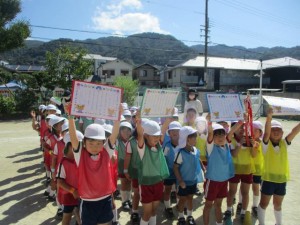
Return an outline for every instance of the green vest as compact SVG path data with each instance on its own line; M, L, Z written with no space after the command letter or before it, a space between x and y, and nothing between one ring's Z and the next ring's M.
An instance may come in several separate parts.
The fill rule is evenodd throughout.
M133 137L129 140L132 152L130 161L128 169L128 172L131 178L136 179L138 179L138 169L141 162L141 160L138 151L137 146L137 142L136 138Z
M125 145L123 141L119 139L118 140L118 146L117 144L116 148L118 152L118 174L124 174L124 167L125 151Z
M169 177L169 173L166 161L163 152L162 148L160 144L157 145L157 151L152 151L145 143L145 152L143 157L142 162L139 167L138 174L138 178L139 184L144 185L152 185L160 182Z

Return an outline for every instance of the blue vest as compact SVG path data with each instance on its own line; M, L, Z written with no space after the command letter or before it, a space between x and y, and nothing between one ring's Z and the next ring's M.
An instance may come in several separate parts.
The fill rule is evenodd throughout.
M199 150L194 147L194 151L196 151L196 154L193 154L183 148L179 150L181 154L183 162L180 164L179 169L182 178L187 186L190 186L198 183L203 182L203 178L201 170L200 161L199 156L200 158L200 154Z
M164 152L167 147L169 150L167 154L168 155L165 155L166 160L170 175L167 179L176 179L175 175L173 171L173 167L175 158L175 149L171 143L171 141L167 142L164 148Z
M214 144L213 149L211 153L208 157L208 163L206 175L206 178L214 181L218 181L220 182L225 181L233 177L234 175L234 167L230 151L230 148L228 144L225 145L225 150L218 146Z
M164 138L162 146L164 148L165 147L167 143L171 141L169 134L166 132L164 136Z

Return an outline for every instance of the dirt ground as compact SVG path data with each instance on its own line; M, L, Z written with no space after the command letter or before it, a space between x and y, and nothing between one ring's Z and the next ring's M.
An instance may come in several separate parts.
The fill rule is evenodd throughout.
M36 132L31 129L31 122L28 120L17 120L19 121L0 122L0 149L1 153L0 158L0 224L6 225L10 224L31 225L41 224L42 225L48 225L61 224L55 219L56 209L55 204L47 201L43 194L45 188L44 183L45 174L42 162L42 153L39 149L39 138ZM287 194L284 200L283 207L283 223L289 225L295 225L300 224L300 216L299 212L300 196L298 192L300 185L299 175L300 173L299 153L300 147L300 135L295 138L289 150L289 155L291 175L291 180L287 186ZM202 220L203 202L202 197L195 197L194 202L194 210L193 215L198 225L203 224ZM120 209L121 201L116 199L121 225L129 224L130 216L128 212L125 212ZM171 221L165 219L163 212L163 204L161 204L157 217L158 219L157 224L176 224L177 220ZM271 204L267 209L266 218L266 225L274 225L275 221L272 206ZM294 121L282 121L285 133L286 134L298 123ZM211 225L215 224L215 222L212 211ZM249 208L250 210L252 203L252 195L251 193ZM234 219L234 224L240 224L238 219ZM173 203L173 208L176 215L175 205ZM259 224L256 220L252 224ZM225 210L225 201L222 206ZM264 122L264 118L260 119Z

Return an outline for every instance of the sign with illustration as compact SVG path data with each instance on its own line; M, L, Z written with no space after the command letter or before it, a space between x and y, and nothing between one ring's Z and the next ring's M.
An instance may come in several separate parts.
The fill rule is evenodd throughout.
M268 96L263 96L263 97L273 109L273 114L276 115L299 115L300 113L300 101L299 99L287 98L278 97Z
M119 107L121 102L123 91L121 88L93 83L87 82L77 81L73 81L72 96L71 115L87 117L108 119L109 120L118 120L120 117Z
M243 106L238 94L207 94L207 100L211 117L211 121L233 121L244 120L244 111Z
M146 89L144 95L143 100L141 106L141 117L167 117L172 116L172 112L174 107L175 107L178 95L179 95L179 91L174 90L152 89Z

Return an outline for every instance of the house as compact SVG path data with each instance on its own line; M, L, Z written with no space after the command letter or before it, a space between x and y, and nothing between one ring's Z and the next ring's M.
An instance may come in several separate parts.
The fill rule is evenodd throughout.
M8 71L16 73L24 73L31 74L35 72L39 72L44 71L47 69L43 66L31 65L17 65L3 64L2 67L3 68Z
M143 64L138 66L134 68L133 73L133 79L138 80L142 89L146 87L151 88L159 88L160 86L160 71L161 67L150 65L152 64L145 63Z
M107 57L96 54L88 54L83 57L83 58L89 60L93 61L93 69L94 75L99 76L101 75L100 72L102 65L115 60L118 58L112 57Z
M15 91L19 90L23 90L27 88L28 87L21 82L14 80L13 80L11 81L6 84L0 85L0 94L5 97L11 97Z

